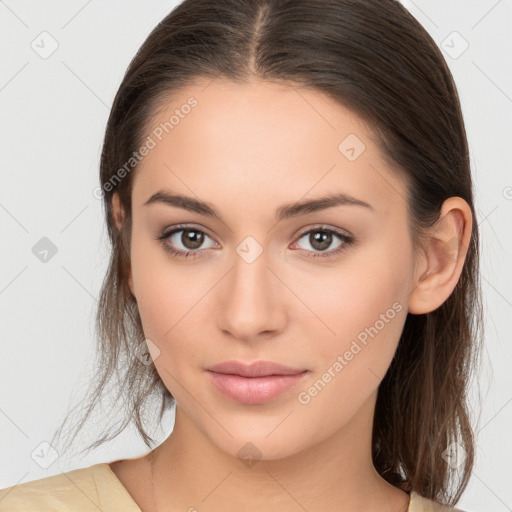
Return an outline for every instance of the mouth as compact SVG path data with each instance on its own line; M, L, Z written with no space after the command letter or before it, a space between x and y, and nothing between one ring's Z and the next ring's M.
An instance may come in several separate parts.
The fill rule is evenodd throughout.
M274 399L300 382L309 371L306 369L294 368L267 361L258 361L252 364L248 365L235 361L229 361L206 368L208 373L215 388L226 397L238 403L249 405L264 404Z

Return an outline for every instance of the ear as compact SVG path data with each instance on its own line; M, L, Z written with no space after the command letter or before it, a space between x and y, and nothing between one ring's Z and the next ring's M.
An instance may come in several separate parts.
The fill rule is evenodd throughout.
M443 202L439 221L426 233L425 244L417 261L412 290L409 296L408 311L413 314L423 314L433 311L443 304L453 291L461 274L471 236L473 220L471 210L467 202L459 197L451 197Z
M112 199L112 213L114 220L116 226L118 230L120 230L124 221L124 212L118 192L114 192Z
M120 199L118 192L114 192L112 199L112 215L116 226L118 230L121 230L124 220L125 216L125 212ZM134 291L132 271L130 265L128 280L128 284L131 292L135 297Z

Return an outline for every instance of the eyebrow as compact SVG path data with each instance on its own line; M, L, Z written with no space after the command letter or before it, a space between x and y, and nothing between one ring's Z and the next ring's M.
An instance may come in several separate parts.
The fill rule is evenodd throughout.
M315 199L302 201L281 206L276 212L275 218L277 222L287 219L330 208L337 206L359 206L368 208L374 210L372 206L365 202L347 194L339 192L331 194ZM210 203L199 200L195 198L178 194L172 194L165 190L159 190L150 197L143 205L148 206L152 204L164 204L180 208L203 215L216 218L223 222L222 216L216 208Z

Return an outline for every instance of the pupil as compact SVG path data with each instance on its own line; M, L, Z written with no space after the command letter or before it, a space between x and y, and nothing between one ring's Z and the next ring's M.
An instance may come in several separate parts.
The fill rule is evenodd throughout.
M332 239L332 233L318 231L311 234L310 239L312 238L311 244L315 249L319 250L323 250L329 247L331 243Z
M190 249L195 249L201 246L203 242L204 238L204 234L196 231L192 229L184 229L182 237L182 242L184 246Z

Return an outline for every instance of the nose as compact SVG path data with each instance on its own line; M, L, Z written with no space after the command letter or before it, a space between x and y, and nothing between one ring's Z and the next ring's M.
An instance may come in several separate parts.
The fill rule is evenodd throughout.
M235 252L232 267L220 284L218 326L224 333L229 333L233 338L246 342L255 341L264 337L274 336L283 330L286 320L286 309L285 305L287 288L276 274L264 250L253 262Z

